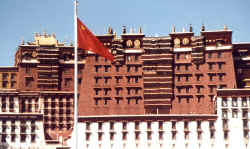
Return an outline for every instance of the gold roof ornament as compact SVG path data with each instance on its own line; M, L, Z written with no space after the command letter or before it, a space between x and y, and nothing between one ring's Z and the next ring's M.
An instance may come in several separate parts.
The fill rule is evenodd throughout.
M140 34L142 34L142 29L140 25L138 32Z
M122 26L122 33L125 34L126 34L126 26Z
M204 24L202 24L201 31L205 31L205 27Z
M52 37L55 38L55 34L56 33L52 32Z
M176 26L172 25L171 33L175 33L175 27Z
M74 41L70 40L70 46L73 46L73 42Z
M189 32L193 32L193 28L191 23L189 26Z
M224 25L224 30L226 31L228 29L226 25Z
M108 30L108 34L114 34L111 32L113 32L111 27L109 25Z

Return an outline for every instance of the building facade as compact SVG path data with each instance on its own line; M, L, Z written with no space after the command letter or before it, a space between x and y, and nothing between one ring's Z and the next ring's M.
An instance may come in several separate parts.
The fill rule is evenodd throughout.
M80 148L211 148L235 148L239 142L241 148L249 148L249 99L250 95L249 88L249 70L248 66L250 43L232 43L232 31L226 28L215 31L207 31L203 25L199 36L195 35L191 24L188 31L176 32L174 27L169 35L160 37L148 37L143 34L141 28L136 32L128 32L124 26L121 36L117 37L111 27L106 34L97 36L115 57L115 61L111 62L91 52L79 49L78 62L78 86L79 96L78 113ZM11 67L0 67L0 109L1 141L3 145L15 148L21 147L40 148L50 148L71 147L74 140L72 135L74 115L73 87L74 77L74 47L71 43L67 44L58 42L54 34L50 35L44 33L40 35L35 32L34 41L30 42L22 42L18 47L15 57L15 65ZM225 101L243 106L223 106ZM242 141L234 143L235 136Z

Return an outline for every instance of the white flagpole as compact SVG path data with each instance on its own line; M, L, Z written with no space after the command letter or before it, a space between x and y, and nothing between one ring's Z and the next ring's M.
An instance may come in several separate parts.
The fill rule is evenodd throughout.
M78 139L77 131L78 115L78 92L77 94L78 88L78 53L77 48L78 50L77 37L77 0L75 0L74 3L74 41L75 39L74 48L74 121L73 134L72 138L74 138L73 142L75 146L74 145L73 149L77 149L78 143L77 137Z

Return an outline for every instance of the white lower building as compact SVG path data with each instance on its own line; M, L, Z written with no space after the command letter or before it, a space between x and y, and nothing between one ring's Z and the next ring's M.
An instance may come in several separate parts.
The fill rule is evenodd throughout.
M219 95L216 99L217 109L217 113L213 115L197 115L193 114L181 115L132 115L82 116L79 117L78 130L78 148L82 149L86 148L91 149L169 149L182 149L180 148L193 149L250 149L250 142L249 138L250 134L250 92L246 90L244 95L239 94L235 95L229 90L225 89L221 90L218 90ZM74 139L68 140L69 146L73 146L74 142Z

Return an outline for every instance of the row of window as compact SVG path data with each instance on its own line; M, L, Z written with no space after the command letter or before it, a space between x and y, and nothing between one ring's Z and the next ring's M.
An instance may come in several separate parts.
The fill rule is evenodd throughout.
M194 98L192 97L187 97L177 96L178 100L178 103L182 103L185 99L186 101L186 103L190 103L190 100ZM201 101L202 100L206 97L203 95L196 95L197 101L199 104ZM213 101L214 97L214 95L208 95L209 98L211 102Z
M221 102L222 107L228 107L229 106L229 102L227 98L225 97L222 98L222 104ZM235 97L233 97L231 102L231 106L234 107L238 107L239 106L238 103L238 99ZM242 97L241 104L242 107L247 107L248 106L247 99L246 97Z
M139 55L126 55L126 61L131 62L137 62L139 59ZM102 59L104 59L105 62L109 62L108 61L106 58L102 58L100 56L96 55L95 58L95 62L102 62L101 58Z
M112 91L112 89L110 88L94 88L95 95L101 95L99 94L103 93L103 95L110 95ZM141 93L141 88L126 88L127 90L127 95L132 95L130 94L137 95ZM115 95L123 95L123 88L115 88Z
M214 123L212 120L210 123L209 121L210 134L210 138L214 138L215 136L215 130ZM126 131L127 129L127 122L123 122L122 125L123 130L126 130L122 132L122 138L123 140L127 140L127 136L128 132ZM135 125L135 139L137 140L141 139L139 137L141 133L139 129L139 122L136 122ZM189 135L188 126L189 124L186 120L184 123L184 135L186 140L189 139ZM176 127L176 123L174 120L172 123L172 140L176 140L176 136L177 132ZM162 131L163 129L163 123L164 122L160 121L158 126L159 128L159 140L162 140L163 138L164 131ZM151 130L151 122L147 122L147 130L148 128L147 135L147 139L150 140L152 139L152 134L153 134ZM198 139L201 140L202 133L201 128L201 121L197 121L197 127ZM98 134L98 139L100 142L103 138L103 134L105 134L101 131L99 131ZM89 141L90 139L91 134L92 133L88 132L86 134L86 140ZM114 138L115 132L110 132L110 140L114 140ZM98 125L98 130L102 130L103 129L102 126L103 126L101 122L99 122ZM110 123L110 130L114 130L114 123ZM86 125L86 129L88 130L90 129L90 125L88 122Z
M103 105L108 105L108 103L113 99L110 97L106 97L102 98L98 97L99 98L94 98L95 104L96 105L100 105L100 103L105 104ZM138 96L134 97L128 97L126 98L127 102L127 104L139 104L139 103L142 99L142 97ZM116 104L120 104L123 99L123 97L115 97Z
M223 56L223 52L219 52L221 51L217 52L209 52L207 53L207 57L208 59L213 58L222 58ZM187 53L176 53L176 58L177 60L182 59L188 59L191 55L192 54L185 52Z
M140 122L135 120L134 125L135 130L140 130ZM176 130L177 126L177 121L173 121L172 120L171 125L172 130ZM164 123L163 121L159 121L158 124L158 128L159 130L163 130L163 123ZM210 129L214 129L215 128L214 121L209 121L209 127ZM122 128L123 130L127 130L128 122L122 122ZM98 122L98 130L101 131L103 130L103 122ZM189 129L189 121L184 121L184 128L185 130ZM147 130L151 130L152 126L152 123L154 122L148 121L147 124ZM114 126L115 124L114 122L110 122L109 124L110 130L114 130ZM201 129L201 125L202 121L196 121L197 127L197 129ZM90 129L90 122L87 122L86 125L86 130L89 131Z
M213 70L217 64L218 66L217 65L218 70L222 70L224 67L225 63L223 62L215 63L214 61L213 63L211 62L208 63L208 68L209 70ZM175 66L175 70L179 71L180 70L184 70L189 71L192 66L191 64L176 64ZM195 64L195 66L196 70L200 70L200 68L201 64Z
M232 118L238 118L239 116L239 111L236 109L232 109ZM229 117L228 116L228 112L229 114L228 110L222 110L222 118L224 119L228 119ZM247 119L248 117L248 110L243 110L242 113L242 118Z
M36 142L36 135L35 134L31 134L30 137L29 135L25 134L21 134L20 137L20 142L26 142L28 137L29 136L30 138L31 136L31 141L32 143ZM20 136L16 134L11 134L10 137L10 141L14 143L15 142L17 142L17 136ZM7 136L8 138L7 134L1 134L1 143L6 143L7 141Z
M217 76L219 81L224 81L224 79L226 75L225 73L208 73L209 81L214 81L216 76ZM191 77L192 79L192 75L176 75L177 81L179 82L185 80L187 82L191 81L190 80ZM197 81L201 81L204 76L203 74L195 74L196 80Z
M111 65L95 65L95 72L111 72ZM126 65L126 71L129 72L138 72L141 67L142 66L136 65ZM115 65L115 71L117 72L121 72L122 65ZM103 69L104 67L104 71Z
M191 85L189 86L176 86L177 90L177 93L190 93L192 91L193 87ZM197 93L199 94L204 92L204 86L202 85L197 85L195 86L196 90L196 94ZM208 85L209 91L209 93L213 93L214 91L217 87L217 85ZM227 86L223 84L222 85L218 85L218 88L223 89L221 88L226 88Z
M103 83L106 84L111 84L112 77L108 76L104 77L96 77L94 78L95 84L97 84L101 83L101 80L103 80ZM141 77L142 76L126 76L127 83L138 83ZM117 84L121 83L121 82L123 79L123 77L121 76L117 76L115 77L115 81Z

